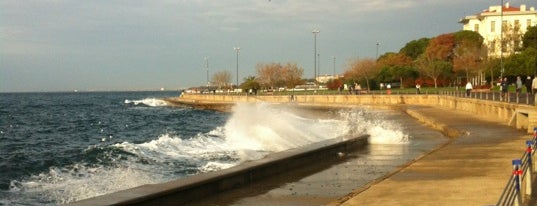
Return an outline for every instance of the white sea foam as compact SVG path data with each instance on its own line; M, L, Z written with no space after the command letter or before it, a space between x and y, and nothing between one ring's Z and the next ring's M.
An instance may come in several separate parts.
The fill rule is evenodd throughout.
M167 102L161 99L151 98L144 98L146 99L138 100L125 100L124 103L127 104L131 104L138 105L142 104L148 106L153 107L168 106Z
M346 110L339 113L340 117L346 120L349 125L349 134L356 136L364 134L368 134L370 136L368 140L370 144L409 144L409 135L405 133L398 122L386 119L384 115L378 113L368 112L364 110Z

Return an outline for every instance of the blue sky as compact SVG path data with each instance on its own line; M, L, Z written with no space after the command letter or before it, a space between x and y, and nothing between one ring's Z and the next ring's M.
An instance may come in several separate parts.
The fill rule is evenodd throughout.
M125 1L107 0L72 1L67 0L0 0L0 92L51 91L69 91L154 90L162 88L173 90L206 84L205 56L209 58L209 73L227 70L232 74L235 83L236 57L234 47L240 47L239 60L239 79L255 74L255 66L260 63L281 63L292 62L303 68L305 77L313 77L313 29L320 29L317 39L317 50L320 55L320 74L333 74L333 56L336 57L336 74L344 71L348 61L353 58L376 57L377 42L379 42L379 54L397 51L411 40L462 30L462 25L457 23L463 16L478 13L492 5L499 5L501 1L479 0L452 0L448 1L428 0L338 0L334 1L310 0L134 0ZM537 6L533 0L508 1L516 8L521 4Z

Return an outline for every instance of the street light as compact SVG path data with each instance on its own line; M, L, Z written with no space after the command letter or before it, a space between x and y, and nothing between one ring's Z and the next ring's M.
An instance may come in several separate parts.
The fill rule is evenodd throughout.
M239 79L238 71L239 65L238 66L239 57L239 53L240 47L234 47L234 49L236 52L236 84L237 88L239 84L238 85Z
M500 61L501 73L500 78L503 82L504 67L503 66L503 51L504 47L503 38L503 9L504 5L503 4L503 0L501 0L500 11L500 15L501 21L500 19L501 24L500 41L501 46L500 51Z
M332 56L333 60L333 76L335 79L335 71L336 57L334 56Z
M316 41L317 37L316 39L317 34L320 32L318 29L314 29L312 32L314 35L314 81L316 81L317 73L317 52L316 45L317 39Z
M380 43L378 41L376 44L376 59L378 59L379 47Z
M209 75L209 68L208 57L203 58L205 59L206 76L207 80L207 86L210 86Z

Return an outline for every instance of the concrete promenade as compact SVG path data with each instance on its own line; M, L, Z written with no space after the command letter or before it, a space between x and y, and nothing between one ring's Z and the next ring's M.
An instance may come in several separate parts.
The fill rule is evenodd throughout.
M537 123L536 107L444 96L428 95L359 95L355 96L302 96L296 97L296 104L301 105L347 106L358 105L397 105L410 115L428 125L443 132L447 136L451 137L450 141L440 147L393 172L362 187L355 189L352 193L331 202L327 205L495 205L498 200L512 173L511 161L521 157L526 148L525 141L533 138L529 132ZM288 100L280 97L261 97L251 98L198 96L188 97L204 103L204 101L229 102L251 101L288 102Z
M388 175L382 179L369 184L338 200L328 205L464 205L495 205L499 198L512 172L511 160L520 158L525 148L525 140L530 140L532 136L523 131L507 126L505 122L482 118L471 113L434 107L418 107L408 106L407 113L425 123L444 131L453 138L449 142L405 167Z

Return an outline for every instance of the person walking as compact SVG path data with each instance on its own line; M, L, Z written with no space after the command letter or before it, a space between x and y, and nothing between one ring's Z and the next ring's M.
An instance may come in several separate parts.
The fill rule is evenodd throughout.
M530 76L527 76L526 80L525 81L526 92L532 95L533 95L532 89L531 85L532 87L532 80Z
M466 96L469 97L470 95L471 90L473 89L472 85L470 81L468 81L466 85Z
M501 83L500 85L501 89L501 99L505 101L507 101L506 97L507 99L508 85L507 78L504 78Z

